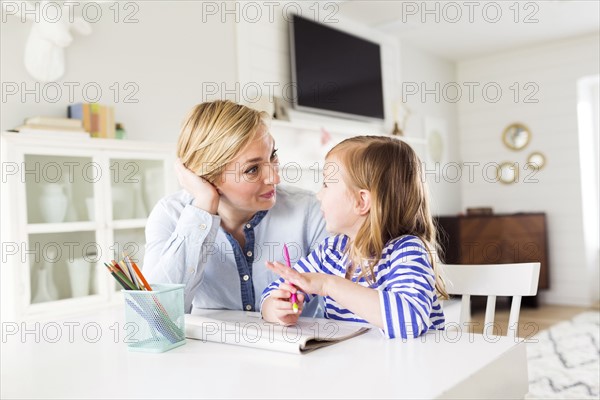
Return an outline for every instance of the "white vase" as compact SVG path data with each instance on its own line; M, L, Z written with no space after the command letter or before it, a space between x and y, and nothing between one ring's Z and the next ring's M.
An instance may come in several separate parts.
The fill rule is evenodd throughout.
M126 186L112 186L113 214L113 219L117 220L124 219L128 219L133 218L133 209L134 203L132 197L132 191L130 187Z
M54 283L53 271L54 269L54 264L57 260L57 254L54 248L49 248L47 252L44 256L44 260L37 271L37 287L36 292L32 298L32 303L37 303L49 301L54 301L59 298L57 289Z
M78 220L78 215L73 198L73 188L74 182L70 173L70 171L67 171L66 176L66 181L64 185L64 189L66 194L68 205L65 220L66 221L70 222Z
M72 297L80 297L89 295L90 280L91 266L91 262L82 257L76 258L67 262L68 266L70 280L71 294Z
M38 303L56 300L50 295L48 288L48 278L49 280L48 270L44 269L39 269L37 272L37 278L38 280L37 285L37 289L32 299L32 303Z
M62 184L54 183L50 183L42 186L42 192L39 199L40 212L45 223L59 223L64 222L68 205L69 207L67 196L64 191L64 187Z

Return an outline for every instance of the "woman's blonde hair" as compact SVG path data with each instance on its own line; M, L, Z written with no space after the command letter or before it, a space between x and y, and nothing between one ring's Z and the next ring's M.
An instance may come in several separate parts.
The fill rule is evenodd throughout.
M360 266L359 278L363 277L371 284L375 279L373 268L381 259L384 246L392 239L405 235L414 235L423 241L430 256L430 260L435 276L435 287L441 299L448 299L445 285L436 262L435 252L439 251L436 238L436 232L429 206L429 198L420 160L412 148L403 141L388 137L378 136L359 136L344 140L329 151L327 158L332 156L341 162L345 172L343 179L353 195L357 198L359 190L368 190L371 195L371 207L368 217L359 229L355 239L351 242L348 250L351 270L355 270L356 266Z
M210 101L196 105L188 114L182 126L177 145L177 155L186 167L213 184L220 178L226 165L235 159L240 152L254 139L261 126L266 126L267 114L227 100Z

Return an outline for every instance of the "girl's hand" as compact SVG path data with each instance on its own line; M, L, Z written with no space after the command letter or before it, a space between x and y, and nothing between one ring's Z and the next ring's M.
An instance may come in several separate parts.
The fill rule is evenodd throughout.
M308 294L314 294L322 296L327 296L327 284L332 276L322 273L300 273L289 267L288 267L281 263L277 262L273 263L268 261L266 264L268 268L279 275L287 281L293 284L297 288Z
M304 303L304 295L300 293L286 281L280 285L278 289L272 291L269 297L263 302L261 312L264 319L269 322L278 323L284 325L292 325L296 323L302 311ZM294 313L290 299L292 293L296 293L297 297L297 303L299 308L297 313Z
M192 171L185 167L178 157L175 161L175 171L180 185L186 190L194 196L194 200L193 205L214 215L217 213L219 203L220 195L217 189L210 183L196 174Z

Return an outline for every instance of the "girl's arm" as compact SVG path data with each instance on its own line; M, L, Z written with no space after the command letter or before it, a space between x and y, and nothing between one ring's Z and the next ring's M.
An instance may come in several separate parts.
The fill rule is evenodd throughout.
M360 317L383 330L384 334L390 338L399 337L406 338L419 336L428 329L435 294L433 270L428 261L428 254L419 241L407 240L400 240L392 251L390 265L378 271L376 277L380 285L378 289L364 287L341 277L322 273L299 273L290 269L279 263L269 266L272 270L303 291L333 298L338 303Z
M301 290L307 293L330 297L334 299L341 305L372 324L383 329L379 295L377 290L364 287L342 277L318 272L301 273L277 262L275 263L268 263L267 266L282 277L281 281L285 280L295 285Z
M295 287L290 286L288 281L281 278L267 286L263 292L261 299L261 314L266 321L289 325L295 323L300 315L305 301L308 302L314 297L313 292L299 293ZM274 271L275 265L279 266L282 270L289 271L307 273L321 271L321 261L326 251L325 249L333 245L337 245L346 242L339 242L347 240L339 237L332 237L326 239L307 256L302 258L291 268L280 263L276 263L266 262L267 267ZM294 313L290 299L292 293L298 293L298 299L300 309L298 313Z
M377 280L380 284L378 293L380 300L384 334L388 337L415 338L426 332L434 324L432 320L444 315L439 304L433 304L436 300L435 279L434 271L430 261L430 255L421 240L413 236L407 236L394 242L390 249L389 262L388 266L377 272Z

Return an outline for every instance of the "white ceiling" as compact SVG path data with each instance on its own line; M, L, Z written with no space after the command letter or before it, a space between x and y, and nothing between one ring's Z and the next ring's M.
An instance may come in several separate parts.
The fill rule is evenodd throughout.
M600 1L596 0L498 1L494 2L486 1L471 2L467 1L363 1L354 0L338 2L340 15L365 24L397 37L404 43L450 60L456 61L546 42L599 32L600 26ZM501 14L497 14L495 3L501 7ZM428 14L425 10L435 10L439 11ZM518 9L518 23L514 20Z

